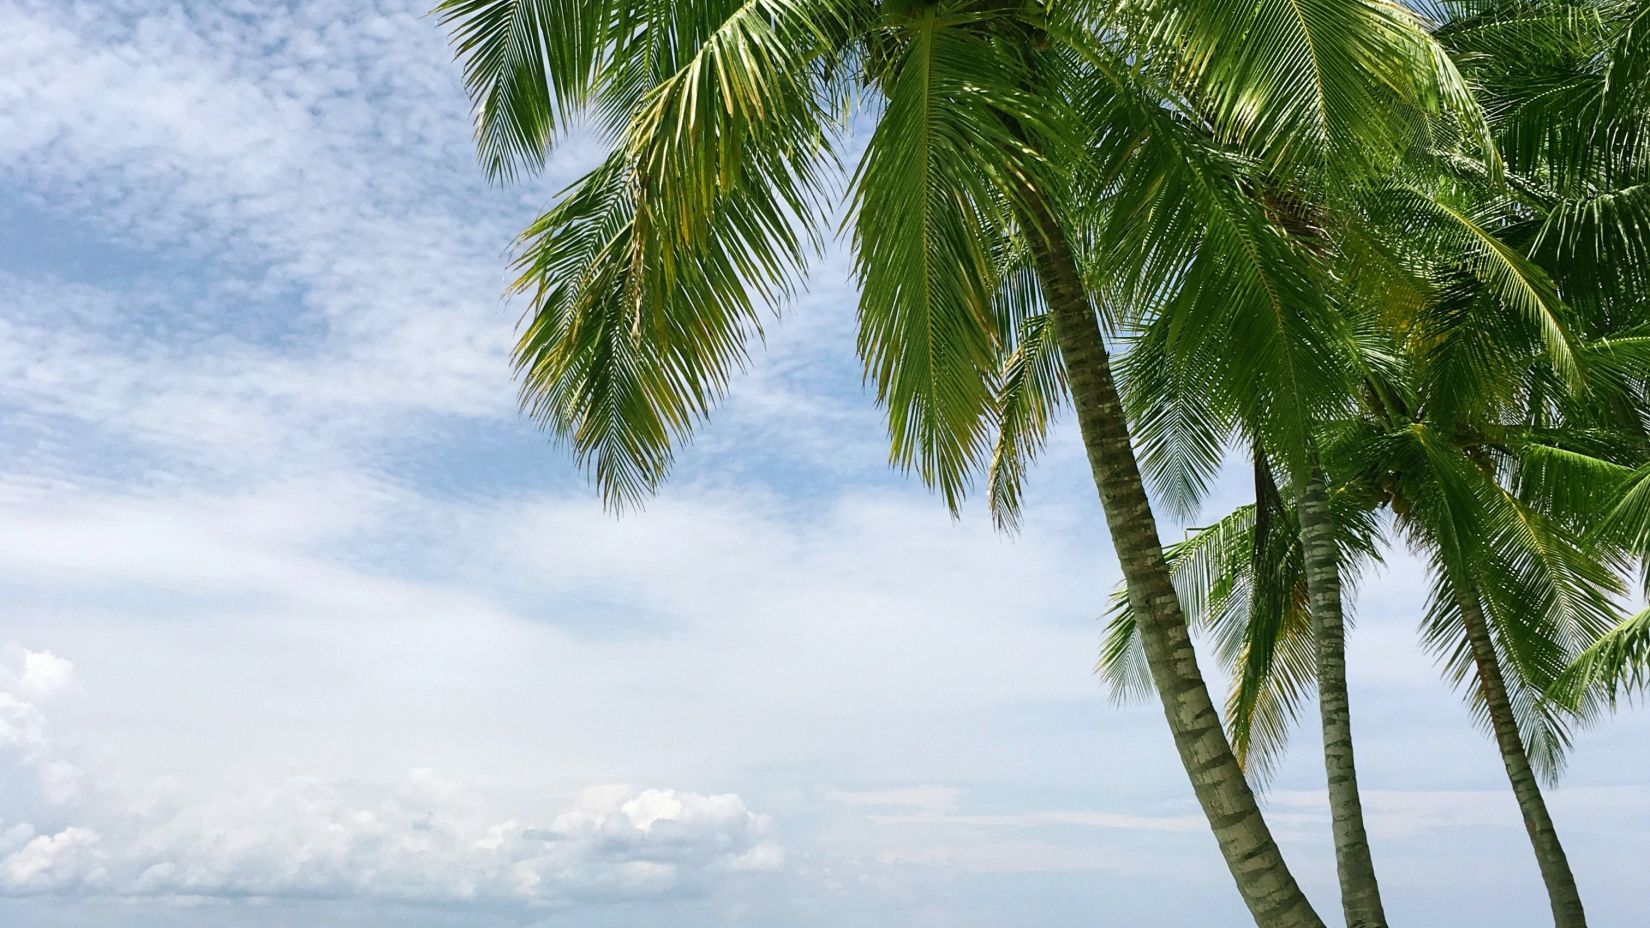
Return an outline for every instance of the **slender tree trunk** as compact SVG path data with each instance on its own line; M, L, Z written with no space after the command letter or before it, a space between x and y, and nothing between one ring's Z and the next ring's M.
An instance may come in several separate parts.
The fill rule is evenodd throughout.
M1565 852L1561 844L1519 732L1486 617L1477 598L1468 591L1458 597L1472 655L1495 738L1528 833L1548 895L1557 928L1585 928L1586 920L1581 898Z
M1184 616L1172 583L1160 540L1129 437L1127 423L1098 324L1063 232L1045 207L1037 203L1031 216L1039 273L1067 375L1082 436L1153 679L1181 759L1233 877L1257 924L1263 928L1322 928L1323 924L1287 867L1229 745L1197 663Z
M1297 501L1316 654L1324 758L1342 904L1348 928L1385 928L1386 922L1366 831L1355 769L1345 652L1345 628L1335 531L1328 504L1323 473L1314 460L1305 480L1297 480Z

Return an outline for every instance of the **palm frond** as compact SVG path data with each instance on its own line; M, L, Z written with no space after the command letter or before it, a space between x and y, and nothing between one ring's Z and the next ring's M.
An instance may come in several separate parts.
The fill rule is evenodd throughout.
M1332 161L1342 173L1372 175L1387 168L1425 132L1425 114L1448 112L1467 122L1482 121L1465 80L1412 13L1401 5L1368 0L1221 0L1213 2L1161 1L1131 3L1125 8L1139 17L1146 57L1160 60L1191 88L1188 95L1209 115L1217 138L1259 152L1267 163L1288 171Z
M475 110L478 152L484 168L493 177L511 181L520 171L540 168L561 124L587 103L597 83L600 64L615 37L613 27L624 4L573 0L444 0L433 10L439 22L450 30Z
M1027 469L1044 443L1051 419L1065 396L1066 385L1052 323L1047 315L1026 316L1015 336L999 381L995 401L997 432L988 469L989 507L998 528L1011 531L1019 526L1023 485ZM1024 284L1034 286L1034 280Z
M1602 699L1613 707L1624 694L1642 693L1650 684L1650 608L1613 627L1579 655L1552 684L1547 693L1548 698L1574 712L1592 698Z
M1226 407L1226 392L1217 387L1207 353L1171 351L1170 317L1160 316L1147 324L1118 361L1120 392L1127 410L1142 472L1154 494L1176 518L1189 519L1197 512L1219 469L1227 446L1235 433L1235 411Z
M1389 187L1386 202L1381 206L1382 218L1415 248L1431 254L1451 256L1448 260L1477 281L1492 297L1522 314L1538 334L1553 366L1568 382L1579 383L1582 376L1575 342L1566 319L1567 313L1558 292L1549 275L1526 256L1499 239L1486 224L1501 210L1498 203L1469 205L1455 202L1438 192L1410 186Z
M1046 165L1013 127L1035 122L1047 105L1024 92L1024 65L1012 49L957 27L929 6L898 37L904 45L894 57L884 83L886 102L853 181L855 268L861 289L859 349L879 400L888 409L892 461L901 468L914 468L956 510L985 458L1000 354L999 324L991 315L999 282L992 249L1013 223L1003 204L1021 191L1045 189Z

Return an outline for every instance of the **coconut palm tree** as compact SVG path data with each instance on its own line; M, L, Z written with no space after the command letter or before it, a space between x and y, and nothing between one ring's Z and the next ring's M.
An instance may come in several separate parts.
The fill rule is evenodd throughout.
M1412 158L1417 143L1433 143L1437 129L1414 118L1418 101L1398 95L1387 100L1386 122L1366 123L1357 156L1300 166L1262 156L1245 139L1226 136L1208 98L1167 96L1176 106L1158 107L1153 128L1126 153L1109 161L1081 202L1101 265L1093 271L1114 310L1114 324L1134 337L1123 363L1128 388L1125 405L1131 414L1148 479L1180 516L1194 510L1231 437L1240 436L1256 449L1266 482L1283 473L1309 581L1301 592L1312 605L1303 615L1316 627L1308 640L1320 689L1321 728L1343 908L1350 927L1386 924L1357 786L1345 668L1342 575L1316 433L1321 422L1343 419L1355 405L1360 360L1343 301L1352 295L1341 226L1361 221L1361 195ZM1013 524L1018 501L1019 451L1036 440L1022 433L1039 403L1020 396L1041 389L1026 363L1039 346L1028 336L1005 366L1002 425L992 468L992 503L1000 521ZM1453 141L1464 127L1488 132L1445 61L1430 83Z
M1494 145L1487 160L1431 144L1424 169L1370 190L1335 226L1349 308L1359 310L1365 342L1361 412L1339 430L1336 494L1367 507L1386 506L1406 539L1431 559L1435 587L1425 633L1494 735L1518 799L1559 925L1583 925L1585 912L1539 785L1557 775L1571 724L1590 718L1596 699L1642 683L1646 621L1641 614L1606 632L1618 568L1650 550L1645 514L1646 400L1650 194L1646 181L1647 73L1642 67L1650 31L1643 4L1521 3L1446 5L1438 35L1485 94ZM1299 659L1307 572L1294 547L1271 544L1254 527L1268 497L1262 486L1256 504L1176 547L1177 578L1235 668L1228 720L1242 757L1266 756L1282 733L1276 702L1305 695L1310 670ZM1130 404L1142 422L1160 421L1176 384L1189 403L1202 403L1222 384L1186 363L1165 374L1164 358L1143 352L1147 382ZM1205 462L1222 443L1207 415L1166 447L1169 458ZM1115 618L1101 664L1125 688L1133 682L1129 616ZM1360 519L1341 528L1360 541L1368 526Z
M981 469L1001 496L1014 496L1056 404L1073 405L1152 674L1176 747L1242 896L1260 926L1322 925L1285 865L1222 730L1194 655L1137 462L1103 333L1116 297L1181 294L1188 337L1212 346L1231 336L1230 372L1273 380L1293 320L1325 314L1287 248L1235 197L1235 183L1255 170L1325 189L1382 171L1433 113L1465 102L1464 87L1417 22L1399 7L1356 0L1089 3L1012 0L645 0L639 3L561 0L449 0L437 10L452 32L477 109L478 147L486 170L504 180L535 169L572 126L607 141L610 153L522 235L518 270L532 310L516 353L526 409L590 468L609 502L622 506L651 494L665 478L675 450L727 389L766 313L796 289L832 211L845 114L861 113L876 123L846 184L860 301L859 351L888 415L893 461L920 473L955 510ZM1155 204L1111 232L1089 198ZM1266 418L1279 432L1307 433L1287 407ZM1290 395L1305 397L1314 372L1291 370ZM1149 265L1118 263L1120 241ZM993 449L991 432L1005 422L1013 438ZM1190 184L1169 197L1149 185Z

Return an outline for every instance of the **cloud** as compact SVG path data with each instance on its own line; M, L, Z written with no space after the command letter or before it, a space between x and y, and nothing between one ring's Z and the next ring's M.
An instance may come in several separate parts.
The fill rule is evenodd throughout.
M137 824L108 892L122 895L167 896L372 898L416 902L483 902L552 905L645 899L701 891L720 875L777 869L784 856L770 836L768 819L750 812L736 795L709 796L666 790L601 789L589 791L548 822L493 817L466 800L462 792L421 769L388 792L304 780L199 804Z
M418 903L474 902L507 905L557 906L651 899L704 892L720 878L739 873L777 871L784 853L771 837L768 819L750 812L738 797L657 790L593 791L547 822L491 817L455 796L432 793L428 771L414 771L396 788L385 790L300 779L239 795L223 797L142 818L67 827L53 834L36 834L0 860L0 895L67 893L116 897L355 898Z
M768 817L751 812L737 795L612 786L584 790L564 810L549 816L507 815L426 769L415 769L394 784L339 783L305 777L203 800L181 796L176 787L143 801L105 793L72 809L73 823L45 829L25 821L0 830L0 896L51 894L127 898L356 898L415 903L471 902L505 906L559 907L699 895L713 890L721 880L780 870L785 859ZM37 771L48 796L75 768L55 758L44 714L12 693L0 693L0 745L18 748L21 765ZM54 683L67 677L63 659L30 661L26 649L17 681Z
M35 834L33 827L25 824L12 827L0 836L0 852L11 850L0 861L0 890L8 894L33 894L97 888L107 877L100 839L95 832L79 827L69 827L55 834ZM12 851L8 845L21 844Z
M908 808L935 815L941 815L949 812L957 806L965 791L957 788L934 786L919 786L879 790L859 791L827 790L824 795L827 800L848 805L863 806Z
M974 828L1030 829L1051 826L1072 826L1132 831L1195 832L1208 827L1202 815L1148 816L1082 809L1050 810L1026 810L1004 813L965 813L957 811L968 791L955 788L924 786L872 791L826 791L825 798L830 801L850 805L902 809L898 812L880 812L866 815L867 821L880 825L964 826Z
M46 699L64 692L70 686L74 669L74 664L47 651L30 651L24 650L22 664L17 684L21 693L36 699Z
M14 643L0 650L0 783L6 779L8 761L15 769L10 774L29 781L33 792L49 806L62 806L73 802L81 794L83 773L78 766L62 757L54 740L45 714L36 703L60 695L69 688L73 673L73 663L45 651L31 651ZM55 853L49 844L34 853Z

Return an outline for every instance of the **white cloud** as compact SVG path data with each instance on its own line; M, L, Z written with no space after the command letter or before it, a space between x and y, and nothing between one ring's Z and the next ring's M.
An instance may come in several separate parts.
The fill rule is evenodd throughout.
M72 681L74 668L73 663L48 651L24 651L18 686L22 693L35 699L46 699L61 693L67 689Z
M83 772L77 765L62 757L54 739L46 716L36 703L61 694L69 687L73 670L72 663L49 652L28 650L14 643L0 650L0 781L7 779L6 773L23 773L40 799L51 806L63 806L74 802L82 792ZM52 845L45 845L35 853L47 853ZM19 769L6 771L8 764Z
M133 835L118 861L119 877L108 891L118 895L351 897L422 902L470 901L560 905L607 899L639 899L699 890L719 877L743 869L751 855L779 858L766 819L750 812L738 798L652 790L590 793L546 824L491 816L451 786L432 784L428 771L415 771L398 789L384 791L304 780L199 804L131 826ZM655 811L645 818L633 814L638 803Z
M81 827L68 827L54 834L38 834L27 837L22 846L0 859L0 892L11 894L32 894L97 888L106 877L100 838L95 832ZM31 826L10 829L8 835L32 834Z
M503 816L459 786L420 768L388 787L304 778L202 800L181 795L174 784L169 794L138 801L108 793L73 809L75 822L46 832L25 821L0 831L0 895L62 894L159 898L357 898L420 903L476 902L499 905L558 906L667 897L706 892L738 874L776 872L785 860L768 817L751 812L737 795L614 786L583 791L565 810L541 822L528 815ZM0 692L0 744L21 748L21 765L37 769L48 797L67 778L78 795L80 770L52 757L45 717L37 707Z

